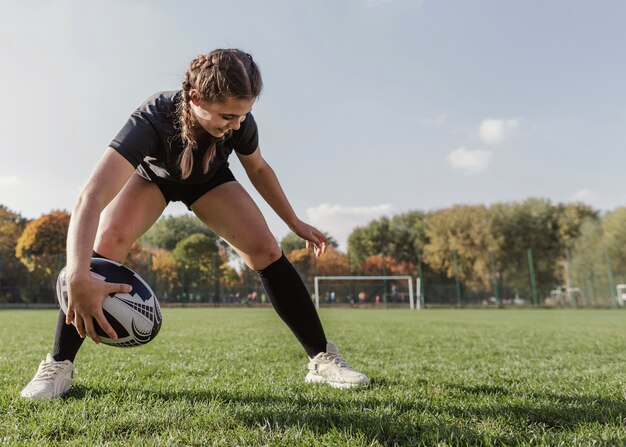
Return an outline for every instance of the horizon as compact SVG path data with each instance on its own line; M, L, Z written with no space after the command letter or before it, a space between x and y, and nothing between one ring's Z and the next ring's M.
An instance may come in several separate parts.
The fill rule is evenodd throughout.
M539 198L554 204L582 202L602 214L624 206L626 144L626 60L619 58L626 34L620 19L626 12L626 4L614 0L596 6L583 1L512 4L483 0L469 4L459 1L357 0L298 3L280 0L259 4L248 0L237 5L190 2L185 11L170 3L112 1L106 3L70 1L3 2L0 6L0 48L8 61L0 80L7 87L1 130L0 203L30 220L59 208L70 212L83 184L103 152L137 106L156 91L178 89L187 65L196 55L220 47L239 47L252 54L260 67L266 87L252 110L259 127L261 152L273 168L299 218L332 235L342 248L350 231L373 220L417 210L427 212L459 205L490 205ZM252 188L236 157L230 157L232 171L260 207L277 240L290 231ZM189 213L182 204L170 204L163 215Z

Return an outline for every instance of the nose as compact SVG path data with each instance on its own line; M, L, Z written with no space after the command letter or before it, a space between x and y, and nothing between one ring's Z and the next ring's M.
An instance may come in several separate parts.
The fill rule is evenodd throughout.
M239 129L244 117L236 117L231 120L231 129L236 130L238 130Z

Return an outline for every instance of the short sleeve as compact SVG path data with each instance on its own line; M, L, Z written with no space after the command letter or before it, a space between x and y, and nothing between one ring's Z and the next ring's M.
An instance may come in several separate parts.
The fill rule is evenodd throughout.
M126 158L135 168L143 161L144 157L155 153L160 143L159 138L159 134L143 111L137 110L132 114L127 122L110 144L110 146Z
M249 155L256 151L259 144L258 128L255 120L251 113L248 113L245 120L242 123L240 129L233 134L233 147L236 152L243 155Z

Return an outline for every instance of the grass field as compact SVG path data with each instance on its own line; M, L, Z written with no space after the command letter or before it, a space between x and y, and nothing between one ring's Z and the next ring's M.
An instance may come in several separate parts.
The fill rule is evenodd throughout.
M335 446L536 445L557 446L626 445L626 312L603 310L428 310L424 311L325 309L320 310L328 337L339 345L349 362L370 376L373 385L363 390L338 390L304 383L306 356L296 341L271 309L164 309L164 324L157 340L141 348L119 349L85 343L75 363L79 374L68 397L53 402L30 402L19 399L19 393L51 346L56 311L0 310L0 445L135 445L190 446L216 445Z

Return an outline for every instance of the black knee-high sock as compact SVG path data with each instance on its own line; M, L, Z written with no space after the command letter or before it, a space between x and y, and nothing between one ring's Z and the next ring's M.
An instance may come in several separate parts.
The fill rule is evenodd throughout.
M60 310L57 322L54 344L52 355L56 361L62 361L69 360L73 362L84 340L78 333L78 332L73 324L67 325L65 321L66 316L64 312ZM98 258L105 258L94 251L92 256Z
M67 325L65 322L66 316L64 312L60 309L57 323L54 344L54 348L52 354L56 361L62 361L69 360L73 362L84 340L84 339L80 337L76 328L73 324Z
M309 357L315 357L318 353L326 351L326 339L322 325L309 293L303 281L293 266L283 254L279 259L262 270L258 271L265 289L277 313L288 326L302 345Z

